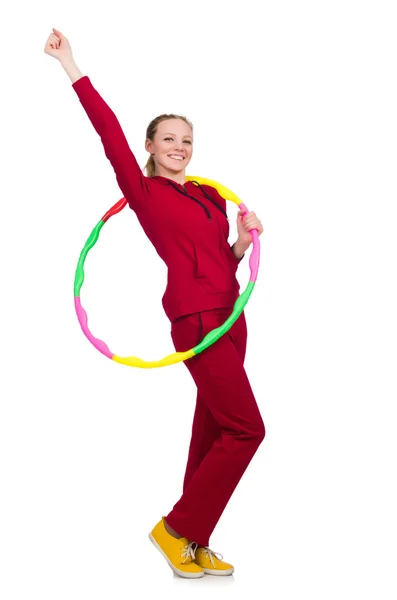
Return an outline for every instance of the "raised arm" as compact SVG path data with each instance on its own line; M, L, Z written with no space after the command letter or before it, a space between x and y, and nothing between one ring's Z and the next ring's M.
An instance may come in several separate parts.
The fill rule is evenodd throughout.
M100 137L107 157L112 165L120 188L131 208L137 212L144 207L147 196L147 179L143 174L130 148L116 116L93 86L88 76L82 75L74 60L69 42L62 33L54 29L54 33L49 37L46 45L45 52L58 59L71 80L74 89L93 126Z

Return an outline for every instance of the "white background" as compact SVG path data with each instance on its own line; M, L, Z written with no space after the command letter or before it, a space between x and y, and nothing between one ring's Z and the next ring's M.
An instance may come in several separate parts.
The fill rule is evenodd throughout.
M2 262L0 453L0 595L2 599L128 599L139 596L238 598L248 593L268 599L396 598L396 437L395 433L397 301L396 268L396 23L392 2L315 1L241 2L110 2L73 2L61 3L39 1L18 3L1 20L1 254ZM164 368L141 369L122 366L104 357L84 338L74 312L73 283L78 256L93 226L122 195L101 143L59 62L43 52L52 27L62 30L71 43L75 61L116 114L141 167L146 163L145 132L150 120L165 111L186 115L194 124L194 155L186 173L218 180L238 194L264 223L258 282L246 308L249 341L245 366L268 432L212 534L210 547L235 565L235 576L188 581L175 576L148 539L149 531L180 497L196 394L194 383L183 363ZM166 281L166 268L140 227L134 213L127 208L108 222L86 261L86 277L81 294L92 332L119 354L154 360L174 351L169 322L160 304ZM236 240L236 206L229 202L230 244ZM249 277L248 252L237 272L243 290Z

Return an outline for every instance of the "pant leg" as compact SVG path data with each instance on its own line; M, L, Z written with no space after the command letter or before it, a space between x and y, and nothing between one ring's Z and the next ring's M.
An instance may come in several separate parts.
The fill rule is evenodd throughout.
M192 427L188 456L183 484L183 492L185 490L192 477L214 442L221 435L221 427L215 419L203 399L199 392L197 392L196 404ZM247 336L247 330L244 310L228 333L232 340L243 364L245 359ZM200 326L199 335L195 345L202 341L204 337L203 321L201 313L197 313ZM224 320L231 314L232 308L225 311L226 316Z
M197 392L196 406L193 420L192 429L187 462L185 472L183 483L183 490L184 492L194 474L214 442L221 435L221 429L219 425L213 417L202 398L199 392Z
M243 365L241 350L244 345L245 327L245 319L240 320L241 314L233 327L215 343L200 354L186 361L185 364L193 378L203 402L220 428L220 434L215 440L194 472L181 497L166 518L168 523L182 535L202 545L209 545L209 538L238 483L265 435L265 427ZM215 327L222 324L230 313L230 309L216 309L183 317L172 324L172 337L177 351L184 351L196 345L202 321L204 336Z

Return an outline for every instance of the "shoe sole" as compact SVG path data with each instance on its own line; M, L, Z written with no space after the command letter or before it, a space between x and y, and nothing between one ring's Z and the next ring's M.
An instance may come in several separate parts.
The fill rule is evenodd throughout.
M160 552L164 557L173 571L178 575L185 578L200 578L204 576L204 571L195 573L191 573L177 569L172 563L159 545L153 537L151 532L150 534L149 532L149 539Z
M208 569L203 567L203 570L205 574L213 575L218 576L227 576L233 574L234 570L234 568L229 569L225 570L216 570Z

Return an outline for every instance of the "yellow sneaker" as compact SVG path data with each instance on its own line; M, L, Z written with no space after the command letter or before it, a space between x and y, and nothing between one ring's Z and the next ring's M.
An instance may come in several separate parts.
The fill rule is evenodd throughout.
M198 547L195 551L195 557L194 562L203 569L204 573L212 575L217 575L222 576L231 575L234 571L234 567L230 564L223 561L223 556L219 553L214 552L208 547ZM218 554L221 558L217 558Z
M164 556L172 570L181 577L190 578L196 578L203 577L204 571L200 566L193 561L195 557L195 551L198 545L196 542L190 542L186 537L176 538L170 535L165 528L164 521L164 516L149 534L149 538L155 546Z

